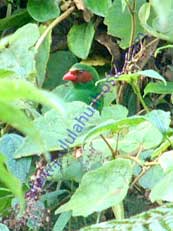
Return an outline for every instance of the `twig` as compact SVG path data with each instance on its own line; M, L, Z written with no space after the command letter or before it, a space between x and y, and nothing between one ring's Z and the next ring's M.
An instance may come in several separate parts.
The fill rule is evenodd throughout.
M44 32L38 40L35 46L35 49L38 50L40 46L48 35L51 30L58 24L69 16L75 9L75 7L73 6L71 7L66 11L58 17L53 21L52 21Z
M118 146L119 136L120 134L118 132L116 140L116 147L114 153L114 159L116 154L117 154L118 150Z
M143 167L143 168L140 174L135 178L130 187L131 188L134 186L145 173L147 171L149 171L147 170L151 167Z
M133 13L133 11L128 1L129 0L125 0L127 6L131 14Z
M134 40L136 28L136 0L133 0L133 6L131 7L128 1L129 0L125 0L127 6L131 15L131 28L132 26L131 32L129 45L128 56L128 60L130 57L131 52L132 48L132 45Z
M137 163L138 165L143 166L142 160L141 162L138 158L131 156L127 156L119 155L116 157L120 158L129 159Z
M114 151L112 147L109 143L102 134L101 136L100 134L101 139L102 138L109 148L112 154L113 160L115 157Z
M136 11L135 13L136 9L136 0L134 0L133 3L133 7L131 13L131 23L132 21L131 25L132 23L131 35L130 40L130 44L129 44L132 49L131 45L132 46L134 40L136 28Z

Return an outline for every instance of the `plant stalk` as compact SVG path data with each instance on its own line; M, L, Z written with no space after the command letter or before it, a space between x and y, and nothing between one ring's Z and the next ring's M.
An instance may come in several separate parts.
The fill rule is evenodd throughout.
M145 111L148 112L150 111L143 98L140 91L139 87L137 83L133 84L135 83L131 83L131 85L135 93L140 101L140 102L142 105Z
M53 21L52 21L44 32L38 40L35 46L35 49L38 50L41 45L44 41L45 39L54 27L69 16L75 9L75 7L73 6L71 7L66 11L58 17Z
M121 220L125 218L124 213L124 208L123 201L118 204L113 206L112 209L113 212L115 217L116 217L117 220Z

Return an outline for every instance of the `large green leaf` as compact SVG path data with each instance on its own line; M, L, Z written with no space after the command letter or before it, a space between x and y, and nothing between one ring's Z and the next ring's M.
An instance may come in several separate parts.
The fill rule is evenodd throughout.
M164 152L159 158L159 162L161 166L164 171L164 172L168 172L173 170L173 152L171 149L170 151Z
M0 214L3 215L1 214L5 215L9 214L9 209L11 206L11 202L14 196L13 195L10 190L3 186L5 186L5 185L1 183L0 184Z
M116 0L110 8L108 9L104 22L108 27L108 33L116 37L118 37L122 40L118 42L123 49L128 47L130 39L132 27L131 22L131 16L126 6L125 10L122 4L122 0ZM136 16L136 27L137 25L136 31L139 32L143 32L143 30L140 26L138 18ZM145 2L144 0L138 0L137 3L137 12L141 4ZM137 35L135 32L135 36Z
M161 80L166 86L166 82L163 76L162 76L157 72L153 70L145 70L143 71L139 71L135 73L131 74L130 72L130 74L126 74L120 75L120 77L116 80L121 81L125 81L129 83L133 83L131 82L136 81L141 77L142 74L142 76L154 79Z
M147 120L151 121L152 125L153 123L164 135L167 131L168 132L170 125L171 121L170 112L168 112L160 110L152 110L151 112L146 115L145 114L145 118L147 118Z
M57 110L64 115L65 115L65 111L63 105L63 104L60 99L53 94L49 92L36 88L34 85L27 81L18 79L10 79L4 78L6 79L0 79L0 101L2 101L6 103L10 103L12 101L21 99L24 100L29 100L46 105L52 107Z
M162 81L166 86L166 81L164 77L157 72L151 69L147 69L149 70L139 71L138 70L137 74L150 78Z
M108 10L108 9L112 4L112 0L103 0L99 2L99 5L97 0L84 0L85 6L92 12L97 15L102 16L104 17L106 14Z
M36 21L43 22L47 21L56 17L59 16L60 12L60 8L59 10L58 4L56 0L29 0L27 5L27 9L29 13Z
M148 83L144 90L144 96L150 93L163 94L172 94L173 92L173 82L167 82L165 86L163 83L159 82L154 83L150 82L149 85Z
M151 123L147 121L144 122L139 124L136 124L136 126L130 127L128 132L126 133L128 134L124 134L122 139L119 141L118 145L118 149L120 153L125 154L132 154L136 152L141 148L142 148L145 150L147 150L156 147L160 144L163 139L163 136L159 130ZM153 139L153 137L157 137L157 139Z
M70 200L70 201L56 210L56 213L60 213L65 211L72 210L73 216L87 216L92 213L97 211L98 212L108 208L121 202L127 194L129 182L130 182L132 174L132 166L130 160L118 159L112 161L97 169L89 172L84 175L82 179L81 183L79 187L73 195Z
M34 128L33 124L29 118L27 118L25 114L19 109L15 106L11 104L0 100L0 120L5 123L9 124L15 128L28 135L32 137L32 139L38 140L36 141L39 142L39 146L40 144L40 142L38 130Z
M6 134L0 138L0 152L3 153L6 158L6 163L8 167L8 168L14 176L15 176L23 183L24 183L28 175L31 163L31 158L26 158L15 160L14 158L14 154L17 149L21 144L22 143L24 138L16 134Z
M35 79L36 72L35 63L35 52L34 47L33 47L39 37L39 30L36 24L30 24L27 24L16 31L15 33L0 40L0 69L4 69L9 70L15 72L18 76L18 77L32 80Z
M67 224L71 217L71 212L65 212L61 214L58 218L54 226L52 231L63 231L66 225Z
M3 231L9 231L8 227L5 225L0 223L0 230Z
M63 78L64 74L71 68L71 66L77 62L77 58L69 51L60 51L50 54L50 56L47 67L47 77L44 83L44 88L53 89L57 87L57 85L64 83Z
M73 147L81 145L83 140L84 135L89 128L93 127L97 124L100 117L98 111L95 111L91 117L86 116L86 120L82 118L83 124L79 123L77 119L86 115L83 113L87 112L89 113L88 106L81 102L72 102L65 104L66 110L66 116L65 117L54 110L49 110L43 115L36 119L35 118L34 124L36 128L40 131L40 135L42 139L46 144L47 150L63 150L62 143L59 141L64 141L69 147ZM27 137L24 142L21 146L16 152L16 157L20 157L25 156L34 155L35 153L40 154L42 152L39 146L33 142L32 138ZM75 132L76 136L75 135L73 139L69 137L71 132ZM64 139L68 139L71 144L67 143ZM79 128L81 125L81 131L77 131L77 127Z
M80 231L150 231L148 230L157 231L172 231L173 229L173 203L168 203L165 205L163 205L157 208L151 209L140 214L134 216L127 219L119 220L116 219L104 222L80 229Z
M164 201L171 201L172 203L173 199L173 170L171 171L166 174L165 175L152 189L150 194L150 198L152 202L155 201L163 200Z
M103 107L103 109L101 113L101 120L103 121L107 121L105 120L111 119L118 120L126 118L128 114L128 112L127 108L121 105L117 104L115 105L114 105Z
M22 189L22 185L18 179L12 175L10 171L8 169L6 165L4 156L1 153L0 156L0 166L1 172L0 177L0 181L6 185L10 190L19 200L22 209L23 207L24 209L24 193Z
M139 185L143 187L145 189L149 189L150 191L164 175L164 173L161 167L158 165L159 166L154 166L152 167L147 171L146 172L139 180Z
M0 78L8 78L9 77L10 78L17 77L16 73L13 71L2 69L0 69Z
M96 136L99 135L104 132L110 132L110 131L115 133L120 131L121 129L125 128L129 128L130 126L134 126L144 121L145 121L144 117L139 117L136 116L116 121L112 119L102 123L89 131L86 136L84 140L84 141L89 138L90 139L91 139Z
M0 31L6 30L13 27L18 27L23 25L27 23L32 20L32 19L28 13L27 10L21 10L17 12L16 11L13 15L0 19Z
M165 84L163 85L167 85L167 83L163 76L162 76L157 72L151 69L148 70L140 71L134 73L124 74L120 75L118 78L114 78L110 77L110 80L123 81L128 82L126 83L133 84L131 83L138 81L136 80L140 79L141 75L144 77L146 77L162 81ZM103 79L102 79L96 82L96 84L103 82L104 82L108 79L105 78Z
M68 34L68 45L70 50L78 57L82 59L86 59L89 53L92 43L95 31L94 26L95 25L91 22L89 23L87 23L79 25L73 25Z
M141 24L147 32L151 34L156 37L169 41L173 42L173 1L171 0L162 1L154 0L153 0L149 3L147 3L143 4L139 11L139 17ZM148 25L148 21L152 21L152 25Z

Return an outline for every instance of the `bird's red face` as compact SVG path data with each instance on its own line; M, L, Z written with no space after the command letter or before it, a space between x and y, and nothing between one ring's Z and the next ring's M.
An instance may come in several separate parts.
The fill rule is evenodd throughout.
M84 82L82 83L88 82L92 80L92 75L87 71L76 70L72 70L68 72L64 75L63 80L67 81L71 81L75 83L80 83Z

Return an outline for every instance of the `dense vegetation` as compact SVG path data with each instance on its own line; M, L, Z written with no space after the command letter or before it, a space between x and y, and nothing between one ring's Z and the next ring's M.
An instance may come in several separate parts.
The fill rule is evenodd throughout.
M156 231L173 230L173 171L173 136L172 121L173 111L172 104L173 82L173 0L44 0L0 0L0 129L1 133L0 142L0 231L23 231L32 230L36 231L87 230L123 230L144 231L151 230ZM94 78L94 83L83 81L83 85L77 85L72 74L77 73L81 79L84 72L86 79ZM90 112L94 112L85 119L85 124L78 119ZM71 78L72 82L64 83L63 76L67 73L71 73L65 79ZM67 137L73 140L67 142Z

